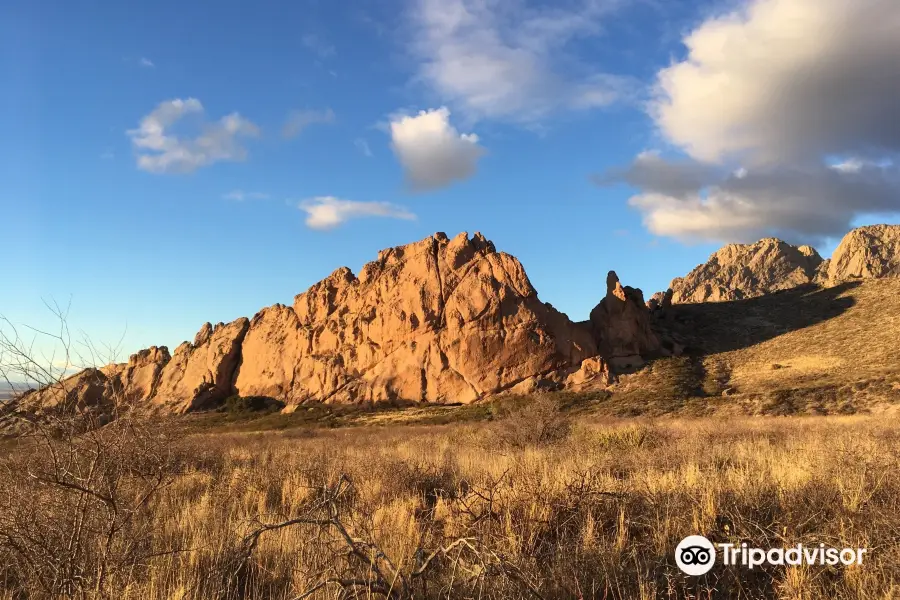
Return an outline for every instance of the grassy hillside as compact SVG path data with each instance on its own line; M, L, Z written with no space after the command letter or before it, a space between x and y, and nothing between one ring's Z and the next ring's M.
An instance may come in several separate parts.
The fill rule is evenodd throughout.
M805 287L750 300L718 303L677 305L654 325L660 332L681 338L688 346L686 356L655 361L637 373L622 377L604 410L617 414L653 414L672 411L702 414L728 412L751 414L824 414L893 411L900 403L900 278L848 283L834 288Z

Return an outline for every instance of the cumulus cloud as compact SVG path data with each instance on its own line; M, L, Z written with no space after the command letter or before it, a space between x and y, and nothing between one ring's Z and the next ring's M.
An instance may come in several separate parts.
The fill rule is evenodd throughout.
M312 229L325 230L332 229L351 219L367 217L385 217L408 220L415 220L415 215L404 208L387 202L364 202L340 199L332 196L322 196L300 202L299 208L307 213L306 225Z
M757 170L747 169L731 172L709 170L707 165L686 161L670 162L659 159L648 161L638 159L629 174L644 190L628 201L642 212L645 225L654 234L672 237L688 242L702 240L746 242L773 235L807 243L819 243L825 238L844 235L854 219L859 214L890 212L900 210L900 172L894 166L860 163L850 170L839 165L782 166ZM696 177L700 172L706 173L706 178Z
M441 188L470 177L475 173L478 161L485 153L476 134L461 134L450 124L450 112L445 106L435 110L421 111L415 116L403 115L394 116L389 124L393 150L404 169L407 181L412 190L419 192Z
M645 151L637 156L634 162L623 168L614 168L604 174L593 177L594 182L600 185L608 185L621 182L648 191L681 197L705 187L710 180L721 174L721 168L689 160L680 160L674 161L663 159L656 151Z
M215 122L200 122L200 133L192 137L179 136L171 132L173 126L186 117L193 115L197 118L202 117L204 110L200 101L194 98L165 100L140 121L139 127L127 132L137 153L137 164L140 169L154 173L186 173L222 161L240 161L246 158L246 150L239 142L239 138L259 135L258 127L235 112L226 116Z
M419 78L433 88L438 95L473 118L498 118L519 122L534 122L559 109L587 109L610 104L628 93L631 88L631 79L594 70L576 62L565 47L575 39L600 33L600 20L622 2L615 0L570 0L547 7L537 8L525 0L413 0L414 27L413 53L420 60Z
M696 159L719 162L737 156L747 163L762 164L819 160L823 154L851 153L863 155L900 149L900 125L896 99L900 94L900 4L895 0L753 0L740 10L704 22L683 40L688 52L687 58L659 72L656 95L649 108L664 135Z
M643 213L645 225L654 233L689 240L746 241L770 234L807 242L844 234L859 215L900 212L900 174L895 159L900 153L900 123L895 99L900 96L900 6L895 0L751 0L732 12L708 19L684 38L687 57L658 72L655 95L647 107L663 136L691 159L662 159L658 154L641 155L630 165L596 178L597 183L624 182L641 189L629 202Z
M223 196L224 199L234 201L241 202L245 200L264 200L270 198L269 194L258 192L246 192L242 190L234 190L229 192Z
M297 110L290 113L282 129L282 135L286 138L292 138L297 136L304 130L311 125L316 124L326 124L335 122L335 112L330 108L322 110Z

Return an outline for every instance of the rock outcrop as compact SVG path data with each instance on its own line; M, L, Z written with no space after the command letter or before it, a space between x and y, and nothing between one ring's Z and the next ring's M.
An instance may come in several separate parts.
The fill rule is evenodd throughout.
M598 347L599 353L607 359L612 366L619 368L637 367L643 364L643 356L655 354L660 350L659 341L651 328L649 311L645 304L641 290L626 286L622 286L615 272L610 270L607 277L607 294L590 314L590 322Z
M437 234L419 242L381 252L377 260L364 266L358 277L344 267L295 298L293 307L275 304L254 316L243 344L243 358L234 387L240 395L272 396L293 405L309 400L344 402L400 399L433 402L468 402L517 387L538 386L542 380L560 381L583 360L597 354L596 343L590 332L571 323L566 316L539 300L521 264L514 257L495 250L494 245L478 233L471 239L463 233L450 240L445 234Z
M697 267L684 277L674 279L670 286L673 291L672 302L677 303L687 303L729 301L755 297L813 282L823 261L815 249L809 246L794 246L775 238L765 238L753 244L729 244L712 254L707 262Z
M651 313L670 308L672 304L674 294L674 290L672 288L668 288L665 292L661 291L653 294L646 304Z
M150 400L155 407L179 414L199 409L208 408L227 397L233 391L233 378L241 357L241 345L249 326L249 319L242 317L228 324L219 323L214 327L209 323L205 324L195 337L193 344L186 342L182 343L162 368L155 391Z
M118 375L118 383L123 391L127 391L127 400L135 402L145 402L149 400L155 395L160 378L164 368L171 358L168 348L152 346L132 355Z
M640 290L622 286L612 271L607 278L607 295L592 312L590 320L579 324L540 300L518 259L499 251L480 234L449 237L440 232L414 244L384 250L356 276L348 268L339 269L295 298L292 306L277 304L259 311L252 319L240 318L228 324L204 324L191 343L185 341L170 355L166 347L152 347L132 355L128 362L86 371L69 379L59 399L44 389L32 398L58 403L101 406L115 398L160 412L178 414L215 407L231 394L272 398L284 403L289 411L306 401L351 402L400 400L445 403L468 402L503 393L523 393L560 388L591 389L612 383L613 369L641 365L642 357L660 351L660 344L649 325L650 315Z
M886 225L882 224L857 228L848 233L842 240L834 252L828 266L826 283L833 284L856 278L876 278L900 275L900 225Z
M108 374L108 369L88 368L52 384L37 390L31 390L23 394L19 399L20 405L33 412L42 412L66 409L76 409L80 410L91 407L99 407L105 405L112 405L115 400L116 382L114 373L112 377Z

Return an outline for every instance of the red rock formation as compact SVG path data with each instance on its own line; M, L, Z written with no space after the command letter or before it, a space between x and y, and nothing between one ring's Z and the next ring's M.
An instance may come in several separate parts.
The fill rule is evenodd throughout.
M623 287L614 271L609 271L607 278L607 296L591 311L590 320L598 346L599 353L614 367L625 368L640 366L643 362L643 357L658 352L660 347L659 341L651 329L649 311L645 304L641 290L627 286Z
M267 395L295 404L306 400L346 401L402 399L435 402L469 402L534 379L563 377L585 358L596 354L596 345L589 334L540 300L516 258L498 251L483 236L460 234L451 240L441 233L419 242L382 251L376 261L367 264L356 278L344 267L296 298L293 308L277 304L255 315L243 345L243 360L234 386L241 395Z
M655 352L659 345L648 325L649 315L639 290L621 286L611 271L607 296L592 312L590 324L574 324L566 316L540 301L521 264L477 233L472 239L464 233L450 239L440 232L419 242L383 251L356 276L347 268L339 269L295 298L293 306L277 304L259 312L250 320L242 318L228 324L203 325L192 343L183 342L170 358L168 349L153 347L133 355L128 362L75 377L73 402L100 404L111 396L167 413L181 413L213 407L232 394L272 397L288 404L288 410L305 401L342 402L380 401L397 399L439 403L472 401L500 393L605 385L612 381L607 358L616 365L639 364L642 354Z

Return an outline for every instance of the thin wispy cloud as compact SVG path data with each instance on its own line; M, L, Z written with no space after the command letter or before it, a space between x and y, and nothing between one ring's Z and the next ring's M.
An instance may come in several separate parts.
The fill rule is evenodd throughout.
M242 190L234 190L223 195L223 199L232 201L241 202L247 200L263 200L271 198L269 194L260 192L246 192Z
M154 62L149 59L145 57L141 57L139 60L139 65L146 68L155 68L155 66Z
M388 202L366 202L341 199L331 196L323 196L305 200L299 204L299 208L307 214L305 224L312 229L321 230L328 230L333 229L353 219L377 217L407 220L415 220L416 216L405 208Z
M297 110L290 112L282 129L282 136L289 139L298 136L307 128L312 125L319 124L327 124L334 123L336 119L334 111L330 107L322 110Z
M248 153L240 142L241 138L259 136L259 127L235 112L213 122L203 120L204 109L200 101L194 98L168 100L161 103L150 113L142 118L138 128L127 131L137 155L137 166L142 170L159 174L188 173L221 161L243 161ZM172 126L188 117L193 117L199 129L199 134L188 137L172 133Z
M367 157L372 157L373 154L367 140L363 138L358 138L354 141L354 145L360 153Z
M334 45L330 43L321 36L313 33L307 33L301 37L301 43L309 50L316 54L319 58L323 59L331 57L336 53L336 49Z
M420 63L418 79L428 85L438 97L471 119L492 118L518 122L533 123L561 110L583 110L609 105L630 95L636 85L631 78L605 72L577 62L566 47L576 39L602 34L601 21L623 3L618 0L584 0L540 8L525 0L413 0L412 51Z

